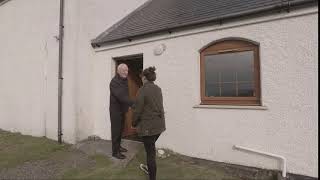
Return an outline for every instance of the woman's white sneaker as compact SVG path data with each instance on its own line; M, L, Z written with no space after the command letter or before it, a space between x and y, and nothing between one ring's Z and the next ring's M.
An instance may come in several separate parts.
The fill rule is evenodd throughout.
M148 167L146 165L142 164L140 164L140 169L145 173L148 175L149 174L148 171Z

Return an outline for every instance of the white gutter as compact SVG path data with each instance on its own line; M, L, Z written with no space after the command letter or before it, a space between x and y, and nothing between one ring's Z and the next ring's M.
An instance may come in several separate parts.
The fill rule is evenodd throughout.
M239 146L235 145L234 148L235 149L242 150L255 153L258 154L259 154L275 158L279 159L282 163L282 177L286 177L287 161L285 157L278 155L274 154L261 151L252 149L250 148Z

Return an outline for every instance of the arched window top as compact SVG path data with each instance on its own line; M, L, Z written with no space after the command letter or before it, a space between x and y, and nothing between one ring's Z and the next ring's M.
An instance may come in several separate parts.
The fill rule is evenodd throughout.
M201 83L201 104L246 105L261 105L260 78L259 51L259 43L243 38L225 38L213 42L204 47L200 51L200 61Z
M200 53L206 51L213 51L223 49L233 49L241 47L258 47L259 45L259 43L245 38L235 37L228 37L230 38L225 38L214 41L208 44L199 50Z

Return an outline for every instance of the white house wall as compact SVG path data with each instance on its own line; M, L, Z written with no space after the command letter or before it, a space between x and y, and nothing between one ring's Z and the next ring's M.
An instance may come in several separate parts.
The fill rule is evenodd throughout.
M164 147L186 155L217 161L271 169L280 169L280 163L276 159L272 159L258 155L233 150L233 145L240 145L284 156L288 161L288 172L318 177L318 110L317 98L318 48L318 20L317 9L311 9L312 13L299 16L257 23L262 19L255 19L256 23L222 29L217 29L231 24L222 25L215 30L192 35L147 42L134 45L126 44L122 47L103 47L109 50L98 50L94 59L93 80L93 114L95 114L95 134L110 140L110 128L108 112L109 91L105 88L113 76L114 63L112 57L143 53L144 67L153 65L157 67L158 78L156 82L163 89L167 130L160 138L157 143L158 147ZM217 109L193 108L200 103L200 59L199 50L211 42L226 37L239 37L249 39L260 43L261 73L262 102L266 109ZM160 56L153 55L153 48L162 43L166 45L166 51ZM305 11L298 11L291 14L278 14L273 17L290 16ZM159 39L175 35L159 36Z
M63 121L68 121L73 118L75 123L75 140L81 140L86 138L94 133L94 119L98 115L91 111L96 108L91 100L95 94L92 85L95 80L93 76L93 68L95 52L90 43L92 39L96 38L97 35L117 22L144 3L146 0L81 0L72 0L75 4L69 4L66 11L72 14L66 14L66 20L67 20L65 28L66 32L65 38L67 39L65 44L66 52L64 59L66 67L70 69L66 75L65 83L66 87L63 89L68 95L64 97L66 102L71 104L64 106L65 116ZM104 84L101 90L106 92L108 88L108 84ZM64 130L67 134L71 130ZM72 26L70 30L68 26ZM106 109L102 110L106 113ZM97 76L104 76L101 74ZM75 5L78 8L74 8ZM67 2L71 0L66 0Z
M59 0L12 0L0 5L0 113L0 129L36 136L45 136L57 140L58 102L58 43L57 38L59 34ZM62 119L63 141L73 143L92 135L94 125L93 121L95 114L91 114L92 105L91 100L92 68L93 50L90 43L97 35L143 4L146 0L72 0L65 0L65 27L63 55L63 82Z
M54 37L58 35L58 28L59 6L58 1L46 0L13 0L5 3L0 6L0 129L3 129L30 135L39 136L46 136L56 140L57 130L57 71L58 43Z
M170 39L166 39L98 52L94 52L90 45L90 40L145 2L147 0L66 0L64 50L63 119L63 140L72 143L85 138L89 135L95 134L110 140L110 127L108 109L109 96L108 85L113 75L114 67L112 57L142 53L144 57L144 67L155 64L158 74L157 83L163 88L167 125L167 131L159 138L158 147L165 147L186 155L212 160L279 170L279 164L276 160L232 150L232 145L241 145L285 156L288 160L288 172L318 177L318 141L318 100L317 88L318 58L318 15L314 13L297 17L214 30ZM45 136L57 140L58 42L54 36L58 36L59 12L59 1L45 0L12 0L0 6L0 129L8 130L36 136ZM199 49L211 42L226 37L240 37L250 39L260 43L262 96L263 104L268 110L246 109L210 109L192 108L200 103ZM168 47L162 56L153 56L153 48L162 43ZM226 27L231 24L226 24L216 28ZM287 16L282 14L276 16Z

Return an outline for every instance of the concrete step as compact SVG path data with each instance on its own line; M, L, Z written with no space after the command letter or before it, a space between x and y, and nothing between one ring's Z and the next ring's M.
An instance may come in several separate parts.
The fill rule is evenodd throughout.
M129 150L127 151L129 152L123 153L126 157L126 158L122 160L112 157L112 142L107 140L95 139L94 140L90 139L90 140L81 141L73 146L75 148L90 156L95 155L103 155L112 160L115 166L126 167L127 165L135 156L143 146L144 145L140 142L129 140L127 140L123 139L121 145L123 147Z

